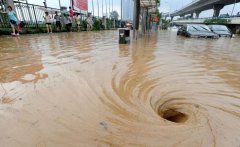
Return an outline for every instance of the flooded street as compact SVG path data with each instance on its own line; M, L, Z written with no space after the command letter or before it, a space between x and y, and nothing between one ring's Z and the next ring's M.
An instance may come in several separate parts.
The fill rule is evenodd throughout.
M227 39L223 38L214 40L208 39L192 39L176 36L176 32L160 32L156 34L147 35L128 45L118 45L118 31L99 32L66 33L49 35L45 34L22 36L18 39L13 37L0 37L0 147L106 147L111 146L130 147L240 147L240 38Z

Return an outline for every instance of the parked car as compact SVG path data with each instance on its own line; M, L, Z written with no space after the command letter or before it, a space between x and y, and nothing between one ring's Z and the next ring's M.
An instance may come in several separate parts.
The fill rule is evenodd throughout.
M233 35L229 28L225 27L227 26L221 25L210 25L208 26L210 30L218 35L220 36L218 37L231 37L229 38L233 37Z
M180 35L188 37L206 38L217 38L215 39L219 38L219 35L216 34L211 31L208 27L209 26L197 24L186 24L188 25L184 25L178 30L177 35Z

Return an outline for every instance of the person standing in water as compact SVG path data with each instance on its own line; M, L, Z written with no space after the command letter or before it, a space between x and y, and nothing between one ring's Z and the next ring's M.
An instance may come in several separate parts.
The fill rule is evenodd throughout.
M8 8L8 12L7 13L9 21L11 25L12 31L11 35L18 36L19 36L19 26L18 28L19 21L17 17L15 12L13 10L11 6L6 7Z
M59 16L57 11L56 10L54 18L56 21L56 27L58 32L61 31L61 27L60 14Z
M80 31L81 27L80 29L81 21L78 13L76 13L74 18L77 26L77 31L80 32Z
M94 22L93 21L91 13L86 20L87 24L87 31L92 31L93 26Z
M51 17L50 17L48 12L45 12L44 20L45 20L47 31L47 33L52 33L51 21Z

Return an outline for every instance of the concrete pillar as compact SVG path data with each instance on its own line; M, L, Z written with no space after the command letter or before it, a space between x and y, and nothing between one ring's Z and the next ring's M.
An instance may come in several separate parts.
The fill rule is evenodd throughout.
M192 14L191 12L190 17L193 18L193 13Z
M145 34L146 30L146 15L147 17L146 10L144 9L142 9L142 20L141 18L142 23L141 21L142 27L142 34Z
M136 36L137 31L138 33L139 26L139 22L140 8L140 0L134 0L134 11L133 26L133 37L137 39Z
M225 6L222 4L217 4L213 5L213 11L214 9L213 17L218 17L220 13L220 10Z
M197 18L199 18L199 16L201 12L202 11L195 11L196 17Z
M171 21L173 21L174 16L171 16Z

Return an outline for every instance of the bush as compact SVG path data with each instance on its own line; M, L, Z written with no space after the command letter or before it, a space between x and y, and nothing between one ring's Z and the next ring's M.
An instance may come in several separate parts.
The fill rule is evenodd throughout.
M9 35L11 32L11 28L0 28L0 35Z
M111 26L112 28L112 23L110 19L108 17L106 20L106 25L107 25L106 29L109 30L110 30Z
M208 25L212 24L216 24L225 25L229 23L231 21L227 19L213 18L215 19L208 19L203 22Z
M87 24L86 20L83 20L81 23L81 31L86 31L87 29Z
M168 20L162 19L162 28L163 30L167 30L170 24Z
M100 29L100 21L99 20L95 20L93 26L93 31L99 31Z

